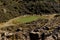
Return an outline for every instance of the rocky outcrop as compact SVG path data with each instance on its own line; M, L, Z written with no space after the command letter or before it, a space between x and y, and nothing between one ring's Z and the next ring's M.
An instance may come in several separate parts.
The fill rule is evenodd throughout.
M33 29L33 32L30 32L30 39L33 40L60 40L60 30L59 32L60 28L60 27L55 28L53 31L52 31L49 33L47 33L48 30L45 31L46 30L42 29L43 31L41 32L40 33L41 29L37 30L39 29L35 29L35 32Z

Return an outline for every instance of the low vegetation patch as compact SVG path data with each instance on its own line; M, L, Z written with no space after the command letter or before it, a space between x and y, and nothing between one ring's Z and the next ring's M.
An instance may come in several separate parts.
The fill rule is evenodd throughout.
M26 14L25 16L21 16L17 18L16 18L11 22L14 24L21 23L25 23L35 21L39 19L43 19L47 17L43 16L37 15L29 15L27 16Z
M19 17L12 21L14 24L19 23L25 23L33 21L38 19L40 17L36 16L23 16Z

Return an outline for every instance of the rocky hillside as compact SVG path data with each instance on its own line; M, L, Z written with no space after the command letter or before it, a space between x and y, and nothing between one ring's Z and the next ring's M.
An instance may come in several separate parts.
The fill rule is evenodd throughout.
M8 20L16 17L21 15L32 14L30 15L35 14L41 14L39 15L44 14L49 14L56 13L60 13L60 8L59 4L60 6L60 1L58 0L0 0L0 22L4 22L8 21Z
M7 40L8 38L7 36L9 36L9 39L9 40L13 39L14 40L14 39L25 40L60 40L60 15L55 15L53 18L49 19L37 19L39 20L29 22L22 24L19 23L19 24L12 25L0 28L1 31L2 29L2 33L4 31L10 33L12 33L12 35L7 35L6 36ZM51 16L50 15L50 17L51 17ZM13 29L13 30L12 31L12 29ZM17 37L17 38L16 39L16 37Z
M0 0L0 40L6 40L4 39L9 40L60 40L60 0Z

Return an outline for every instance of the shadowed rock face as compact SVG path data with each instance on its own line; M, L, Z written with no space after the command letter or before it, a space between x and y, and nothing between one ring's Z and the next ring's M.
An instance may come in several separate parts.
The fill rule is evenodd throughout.
M30 40L39 40L39 35L37 34L30 33L29 37L30 35Z
M47 32L42 32L38 34L37 32L39 32L41 30L37 31L32 31L34 32L30 33L30 40L41 40L39 39L44 40L60 40L60 31L59 33L60 27L55 28L53 31L50 31L53 33L49 34L51 33L47 34L45 33ZM44 28L43 30L45 31ZM37 28L37 30L38 30L38 29ZM47 31L48 31L48 30L47 29Z

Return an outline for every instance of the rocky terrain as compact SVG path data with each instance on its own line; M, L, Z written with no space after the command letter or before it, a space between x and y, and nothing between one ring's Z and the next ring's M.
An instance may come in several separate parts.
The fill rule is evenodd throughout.
M0 0L0 40L60 40L60 0Z
M20 24L11 25L4 27L1 28L2 32L5 33L7 33L6 38L9 40L15 40L13 39L20 40L60 40L60 15L55 15L54 17L48 20L49 19L39 19L35 21L29 22L28 23ZM12 31L12 29L13 29L13 30ZM4 32L4 31L5 31L6 32ZM10 33L12 34L9 34ZM7 36L8 36L8 37L7 38Z

